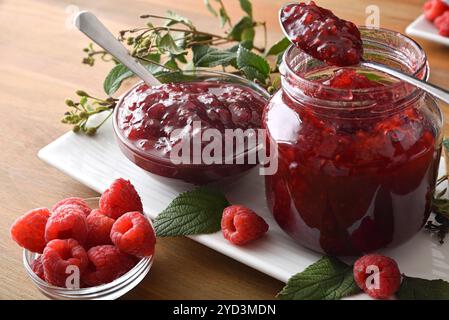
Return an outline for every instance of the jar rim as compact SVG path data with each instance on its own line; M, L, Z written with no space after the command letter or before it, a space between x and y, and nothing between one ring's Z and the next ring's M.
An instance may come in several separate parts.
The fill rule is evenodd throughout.
M289 77L293 77L298 83L310 88L315 87L319 87L329 92L340 93L350 91L356 93L372 93L395 89L402 87L406 85L412 86L402 81L400 81L381 87L353 89L348 89L334 88L330 86L307 79L302 76L297 72L293 68L291 61L288 61L293 50L302 51L292 44L285 52L282 58L282 64L287 70L287 74L283 74L281 69L281 76L284 77L288 74ZM396 36L410 45L414 47L415 51L419 54L419 61L416 68L413 73L408 72L413 76L417 76L424 70L426 71L422 78L427 81L429 77L428 67L427 55L421 45L411 38L399 32L384 28L370 28L363 26L359 26L362 36L362 40L364 34L368 32L373 32L373 31ZM374 42L371 40L364 40L364 44ZM412 90L412 96L419 88L414 88L417 90Z

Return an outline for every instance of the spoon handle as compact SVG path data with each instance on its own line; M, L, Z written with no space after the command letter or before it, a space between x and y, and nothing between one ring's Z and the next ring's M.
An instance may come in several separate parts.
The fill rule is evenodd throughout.
M449 103L449 91L421 80L397 70L391 68L380 64L369 62L362 62L362 65L385 73L393 76L408 83L412 84L421 89L429 93L447 103Z
M157 79L134 58L130 56L128 51L99 20L95 15L87 11L81 11L75 18L75 24L77 28L93 41L108 52L139 77L143 80L150 86L156 86L161 84Z

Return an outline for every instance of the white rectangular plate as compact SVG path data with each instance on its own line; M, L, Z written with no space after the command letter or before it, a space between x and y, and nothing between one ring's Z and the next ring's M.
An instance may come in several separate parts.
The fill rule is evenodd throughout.
M114 140L111 120L93 138L69 132L42 149L38 154L41 159L77 180L100 193L104 191L115 178L122 177L131 180L141 196L146 214L154 218L181 192L194 186L186 185L169 185L158 180L129 161L120 151ZM244 247L236 247L227 242L220 233L191 237L196 241L273 277L285 282L293 275L304 270L308 266L319 259L320 255L296 244L279 228L271 216L266 205L263 178L256 169L247 175L234 182L223 183L219 185L231 202L248 206L264 217L270 226L269 234L259 241ZM402 272L408 275L429 279L440 278L449 280L449 243L441 246L423 230L406 244L398 248L386 250L383 253L397 260ZM445 172L443 160L440 172ZM364 294L353 298L368 298Z
M449 46L449 37L446 37L439 35L438 30L434 24L426 19L424 15L421 15L411 24L407 27L406 32L409 35L419 37L425 39L443 44Z

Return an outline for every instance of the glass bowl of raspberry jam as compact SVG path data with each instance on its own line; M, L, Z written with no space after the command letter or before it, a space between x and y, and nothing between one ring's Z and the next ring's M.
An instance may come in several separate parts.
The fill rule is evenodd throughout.
M281 66L282 89L273 96L264 113L263 125L267 130L267 143L276 151L274 155L278 161L278 170L272 175L266 176L266 194L270 210L281 228L300 244L318 252L340 256L352 256L402 244L420 231L431 213L431 201L436 182L441 152L442 130L442 115L435 99L422 91L379 72L357 66L349 67L332 67L314 59L295 47L291 47L286 52ZM364 45L364 59L378 62L400 69L423 79L427 79L430 73L425 53L417 43L403 35L389 30L361 28Z
M195 71L185 71L177 75L178 79L174 82L155 87L150 87L141 82L129 90L119 102L113 116L114 131L120 148L124 155L139 167L156 176L174 179L196 184L203 184L244 173L258 164L253 157L262 146L263 141L252 144L227 135L227 133L239 134L238 130L253 137L260 128L263 110L269 99L268 93L262 88L252 82L234 75L212 71L199 70ZM220 147L213 147L216 142Z
M149 257L145 257L139 260L133 268L126 273L115 280L109 283L93 287L89 287L76 289L56 287L48 283L42 279L33 271L32 266L33 261L41 255L25 249L23 251L23 263L27 274L38 289L48 298L58 300L113 300L121 297L136 287L148 274L152 266L154 259L154 255ZM90 208L94 209L98 208L98 204L99 198L90 198L85 200ZM152 221L148 218L151 226L153 227Z

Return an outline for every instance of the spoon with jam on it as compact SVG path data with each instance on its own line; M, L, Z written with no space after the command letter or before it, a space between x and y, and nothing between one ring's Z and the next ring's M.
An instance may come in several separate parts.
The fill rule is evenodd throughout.
M329 65L344 67L358 65L380 71L413 85L429 93L447 103L449 103L449 91L414 77L403 72L375 62L367 61L363 59L363 43L360 32L354 23L341 19L333 14L330 10L318 6L312 1L308 4L303 2L299 3L290 3L283 6L279 12L279 17L281 28L288 39L296 46L313 57L324 62Z

